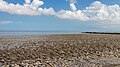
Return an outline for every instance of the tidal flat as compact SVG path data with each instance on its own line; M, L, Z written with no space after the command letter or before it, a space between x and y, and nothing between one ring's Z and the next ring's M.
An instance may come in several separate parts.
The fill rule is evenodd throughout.
M58 34L54 35L34 35L16 36L0 36L0 67L120 67L120 35L102 34Z

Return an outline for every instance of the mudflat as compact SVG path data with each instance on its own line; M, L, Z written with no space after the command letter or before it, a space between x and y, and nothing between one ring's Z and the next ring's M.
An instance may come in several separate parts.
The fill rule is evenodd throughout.
M110 35L104 34L106 35L92 34L58 34L56 35L44 35L18 36L0 36L0 66L5 67L44 67L83 67L89 67L87 66L96 67L120 67L120 35Z

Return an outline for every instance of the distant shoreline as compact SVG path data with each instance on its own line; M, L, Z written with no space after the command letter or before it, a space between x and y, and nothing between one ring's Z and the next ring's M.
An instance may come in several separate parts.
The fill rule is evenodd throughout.
M0 36L3 35L1 36L5 35L3 36L10 35L50 35L63 34L110 34L119 35L120 33L118 32L86 32L72 31L0 31Z
M110 32L80 32L82 33L93 34L120 34L120 33Z

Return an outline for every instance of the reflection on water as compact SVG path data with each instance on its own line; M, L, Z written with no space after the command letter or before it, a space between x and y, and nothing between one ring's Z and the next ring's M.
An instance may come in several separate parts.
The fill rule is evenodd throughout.
M18 32L13 31L15 32L8 32L4 31L6 32L0 32L0 35L39 35L43 34L41 35L48 34L80 34L80 32L76 32L64 31L35 31L23 32L24 31L20 32L22 31Z

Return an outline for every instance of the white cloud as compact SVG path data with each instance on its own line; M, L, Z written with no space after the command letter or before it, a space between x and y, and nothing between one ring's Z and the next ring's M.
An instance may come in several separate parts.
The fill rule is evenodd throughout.
M44 8L37 8L45 3L44 2L39 0L33 0L32 3L30 3L30 0L26 0L24 5L17 4L16 5L11 3L9 4L6 1L0 0L0 11L4 12L11 13L11 14L19 14L19 15L40 15L48 11L50 11L51 12L51 10L54 11L50 8L44 10ZM41 10L38 10L38 9L41 9ZM29 2L30 4L28 4ZM47 11L44 11L47 10ZM50 14L51 15L51 13ZM42 11L41 11L42 10ZM48 15L49 15L49 14Z
M102 2L96 1L94 2L89 6L82 10L78 10L75 5L76 0L71 0L70 2L70 6L71 10L61 10L57 12L56 13L52 7L51 7L47 9L48 8L41 8L40 6L44 4L44 2L40 0L33 0L31 3L31 0L25 0L25 4L24 5L16 4L17 5L10 3L12 4L8 4L6 1L0 0L0 11L9 13L13 14L26 15L53 15L63 19L74 19L82 21L92 21L99 22L120 23L120 6L116 4L114 5L107 5L100 3Z
M77 9L74 3L70 3L70 7L72 11L76 11Z
M97 1L93 3L88 7L87 6L85 10L83 10L83 13L90 18L89 19L89 20L94 21L99 21L104 22L102 21L106 22L104 21L109 22L119 22L120 20L120 6L116 4L117 5L112 5L108 6L104 4L100 3L102 2Z
M55 13L54 9L50 7L51 8L46 9L48 8L39 8L38 11L41 12L42 15L55 15Z
M7 12L13 14L27 15L38 15L39 14L37 10L33 10L30 6L31 5L26 5L26 4L22 6L22 5L17 4L15 5L11 3L9 5L8 3L4 1L0 1L0 11Z
M75 4L77 0L70 0L70 3L74 3Z
M56 16L63 19L75 19L79 20L84 21L88 19L89 18L85 15L84 14L81 10L78 10L74 12L70 11L62 10L58 12L57 12Z
M27 4L30 4L31 0L25 0L26 5Z
M111 23L109 22L114 23L112 22L116 23L120 23L120 6L116 4L115 5L111 5L107 6L107 5L100 3L102 2L96 1L94 2L88 7L87 7L83 10L70 11L66 10L62 10L57 13L57 16L64 19L76 19L82 21L88 21L103 22L108 22ZM72 10L74 10L73 8Z
M33 0L31 4L32 7L37 8L42 5L44 4L44 2L39 0Z
M7 24L14 23L12 21L0 21L0 24Z

